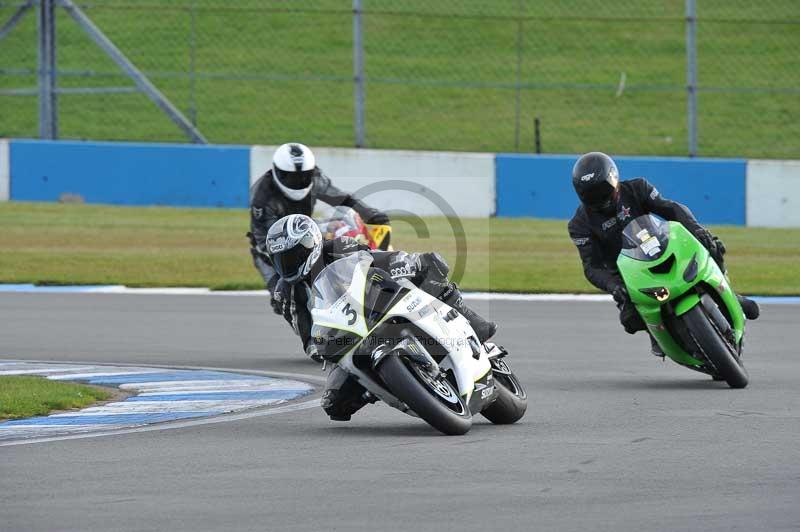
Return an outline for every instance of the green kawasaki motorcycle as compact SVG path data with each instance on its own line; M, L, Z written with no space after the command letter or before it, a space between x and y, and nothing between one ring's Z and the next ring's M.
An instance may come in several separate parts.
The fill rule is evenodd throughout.
M710 375L716 380L725 380L731 388L744 388L748 383L748 374L741 359L745 322L744 314L727 278L705 248L683 225L677 222L668 222L650 213L636 218L624 228L622 247L617 264L632 300L649 330L666 355L679 364Z

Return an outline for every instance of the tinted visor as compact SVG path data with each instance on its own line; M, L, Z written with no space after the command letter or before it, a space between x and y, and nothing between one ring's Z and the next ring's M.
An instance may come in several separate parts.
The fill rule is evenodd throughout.
M616 191L615 187L607 181L602 181L581 191L580 197L582 202L591 209L597 211L605 210L611 207L614 200L614 196Z
M306 188L312 184L314 173L314 169L303 171L289 172L276 168L274 170L278 179L285 187L296 190L301 190Z
M300 278L305 264L312 252L314 248L307 248L302 245L298 245L291 249L278 253L272 255L273 266L278 274L287 282L295 282Z

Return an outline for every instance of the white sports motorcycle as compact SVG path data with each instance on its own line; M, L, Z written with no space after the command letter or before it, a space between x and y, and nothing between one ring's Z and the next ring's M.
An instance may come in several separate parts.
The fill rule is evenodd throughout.
M471 427L473 413L480 413L496 425L514 423L524 415L527 407L526 392L505 361L506 350L492 343L480 344L468 321L453 308L421 290L405 279L394 280L385 271L372 267L373 257L367 252L358 252L333 262L320 273L313 284L314 304L312 311L313 325L312 334L319 350L326 360L333 361L355 378L372 396L399 410L421 418L443 433L455 435L467 433Z

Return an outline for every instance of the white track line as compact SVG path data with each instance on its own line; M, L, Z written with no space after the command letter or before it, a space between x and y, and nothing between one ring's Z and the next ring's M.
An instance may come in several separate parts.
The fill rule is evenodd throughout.
M96 371L90 372L80 373L72 375L57 375L49 376L50 380L87 380L99 377L112 377L120 375L140 375L160 373L164 370L159 369L133 368L129 371L121 370L123 369L114 370L110 369L104 370L95 367Z
M245 400L233 401L229 400L173 401L170 406L177 412L212 411L222 413L231 406L235 410L242 410L262 406L267 406L284 401L279 399L271 400ZM154 413L163 412L165 404L161 401L137 401L133 404L111 403L101 406L82 409L79 414L92 415L114 415L128 413Z
M0 442L0 447L7 446L23 445L77 439L101 437L162 430L168 430L233 421L297 411L320 406L320 399L313 400L265 409L239 414L231 414L197 420L170 422L128 429L114 430L50 437ZM263 372L267 375L275 375Z
M294 389L299 381L283 380L276 382L250 381L246 380L228 381L207 381L178 381L150 382L143 384L124 384L118 387L124 390L138 390L141 396L152 394L164 395L184 393L188 391L206 391L210 390L229 391L268 391Z
M193 295L227 297L260 297L265 298L269 296L269 292L265 290L212 290L208 288L186 288L182 287L152 288L131 288L119 285L90 287L83 288L79 286L71 287L36 287L32 286L28 287L14 288L13 293L39 293L80 294L114 294L137 295L177 295L186 296ZM526 294L491 292L464 292L465 299L482 300L541 301L610 301L611 297L604 294ZM4 286L0 283L0 293Z
M46 376L52 380L53 379L58 378L52 374L73 372L75 370L82 370L91 369L91 366L83 366L79 367L50 368L28 369L6 370L0 369L0 375L7 376L23 376L27 375L36 376ZM72 378L71 374L66 377Z
M215 291L208 288L175 287L159 288L131 288L120 285L98 286L85 287L77 286L61 286L57 287L25 285L8 285L0 284L0 292L21 293L97 294L154 295L175 295L188 296L195 295L229 297L269 297L269 292L265 290L257 290ZM601 294L534 294L491 292L464 292L464 298L470 300L522 301L529 302L607 302L612 301L611 295ZM800 305L800 297L774 297L764 296L755 298L761 303Z
M137 295L176 295L187 296L192 295L230 297L268 297L270 293L265 290L212 290L208 288L169 287L163 288L131 288L119 285L102 287L51 287L47 286L14 288L13 293L43 293L76 294L114 294ZM502 300L537 301L606 301L611 299L609 295L599 294L525 294L490 292L464 292L464 297L468 299L485 300L493 299ZM0 293L4 286L0 283Z

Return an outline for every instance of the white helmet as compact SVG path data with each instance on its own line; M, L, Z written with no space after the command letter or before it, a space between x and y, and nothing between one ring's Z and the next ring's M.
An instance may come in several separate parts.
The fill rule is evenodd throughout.
M288 143L280 146L274 153L272 164L274 182L286 197L293 201L299 201L307 197L313 186L313 178L316 167L315 156L307 146L299 143Z
M323 239L321 232L314 220L307 216L299 214L292 214L278 220L270 227L266 240L266 248L276 271L283 280L291 284L295 284L308 276L321 256Z

